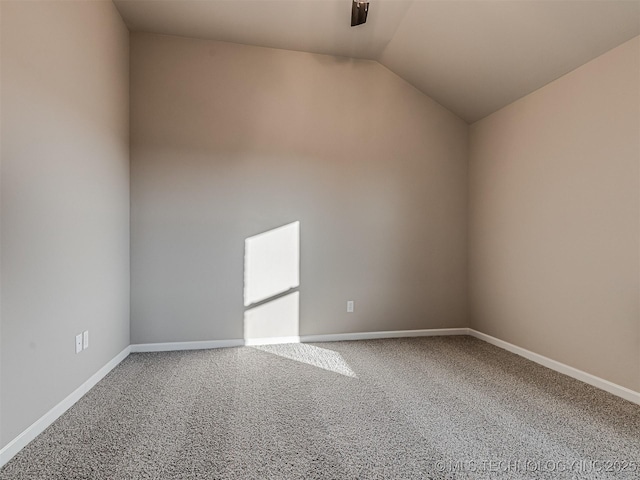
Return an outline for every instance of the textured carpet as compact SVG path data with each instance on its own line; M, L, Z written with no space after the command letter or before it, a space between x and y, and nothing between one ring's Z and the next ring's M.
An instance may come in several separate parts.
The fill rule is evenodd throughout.
M640 426L640 407L470 337L422 338L235 348L196 351L132 354L75 405L0 471L0 479L281 479L564 478L640 478Z

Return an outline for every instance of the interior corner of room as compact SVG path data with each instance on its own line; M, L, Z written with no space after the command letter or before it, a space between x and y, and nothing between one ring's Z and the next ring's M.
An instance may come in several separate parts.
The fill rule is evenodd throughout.
M251 16L235 12L241 2L163 2L109 1L0 1L0 468L132 353L259 345L430 336L472 336L640 405L640 2L436 2L372 0L366 25L337 27L327 38L316 25L303 28L309 2L255 1ZM351 1L317 3L317 21L331 19L340 4L350 13ZM342 366L339 353L330 359L343 376L356 377L355 367ZM298 24L290 28L278 11L286 2ZM206 17L219 13L215 34L208 34ZM169 23L183 7L184 22Z

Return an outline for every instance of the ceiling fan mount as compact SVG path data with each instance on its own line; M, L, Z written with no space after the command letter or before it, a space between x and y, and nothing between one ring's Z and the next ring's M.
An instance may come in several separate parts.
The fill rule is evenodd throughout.
M369 6L369 2L367 1L353 0L352 5L351 22L351 26L357 26L366 23Z

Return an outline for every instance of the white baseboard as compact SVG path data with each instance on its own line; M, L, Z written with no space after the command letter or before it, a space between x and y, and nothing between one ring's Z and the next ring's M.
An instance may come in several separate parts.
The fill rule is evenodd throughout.
M286 336L284 337L274 337L260 338L240 340L243 345L247 346L270 345L280 344L299 343L304 343L301 336Z
M336 334L305 335L300 337L300 341L304 343L341 341L362 340L411 337L468 335L468 328L441 328L439 329L429 329L409 330L387 331L367 332Z
M588 384L606 391L629 401L640 405L640 393L570 366L536 353L497 338L472 329L468 329L469 335L528 359L534 362Z
M468 335L468 328L444 328L442 329L431 329L409 330L366 332L335 334L328 334L293 336L246 339L237 339L202 341L176 342L137 344L131 345L131 352L152 352L209 349L243 346L294 343L308 343L375 339L430 336Z
M72 406L122 361L128 356L131 350L130 345L122 351L106 364L75 390L16 437L0 450L0 468L3 466L24 447L48 427Z
M241 339L230 339L226 340L197 341L177 342L154 343L136 344L131 345L131 353L148 352L156 352L171 351L190 350L211 349L231 347L243 346L245 342Z

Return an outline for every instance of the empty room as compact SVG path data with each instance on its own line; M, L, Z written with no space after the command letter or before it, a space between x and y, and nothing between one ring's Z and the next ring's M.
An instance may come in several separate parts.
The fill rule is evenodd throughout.
M0 0L0 480L153 479L640 479L640 0Z

